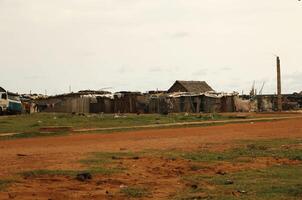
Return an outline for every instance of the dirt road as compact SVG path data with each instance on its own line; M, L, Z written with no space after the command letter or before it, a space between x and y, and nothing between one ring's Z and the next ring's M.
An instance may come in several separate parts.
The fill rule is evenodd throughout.
M302 119L287 119L287 120L268 122L261 122L221 125L205 127L183 128L176 128L156 130L145 130L104 134L96 134L70 135L66 136L24 139L0 141L0 150L1 154L0 159L0 179L14 177L16 173L28 170L43 169L61 169L68 170L80 169L84 166L77 161L87 156L87 153L92 152L108 151L112 152L124 150L131 151L140 151L148 149L174 149L191 150L209 143L216 143L215 148L231 144L236 140L260 139L273 138L295 138L302 137ZM20 190L24 189L23 192L40 186L36 185L31 185L31 187L16 187ZM138 169L143 170L143 166L148 164L149 160L145 160L146 163L142 162ZM41 191L46 196L55 188ZM69 182L65 178L57 178L60 181ZM24 195L24 199L30 199L30 197ZM3 192L1 198L8 194ZM39 181L37 184L43 184ZM164 197L165 191L162 195ZM162 184L168 184L163 182Z
M124 132L105 134L95 134L73 135L58 137L52 137L12 140L4 141L0 141L0 150L1 152L0 163L7 163L0 166L0 177L4 176L22 169L31 169L45 167L49 168L74 167L70 164L77 160L89 152L108 151L118 151L121 149L126 149L130 151L138 151L146 149L167 149L172 148L187 149L191 149L206 143L226 143L232 140L271 138L296 137L302 137L302 119L293 119L289 120L268 122L257 122L245 124L233 124L205 127L181 128L154 130L144 130L129 132ZM30 155L23 159L19 159L17 154L21 154Z

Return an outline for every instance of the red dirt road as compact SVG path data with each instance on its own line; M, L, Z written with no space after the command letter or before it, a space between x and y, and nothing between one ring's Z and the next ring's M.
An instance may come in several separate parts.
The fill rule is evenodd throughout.
M124 132L105 134L90 134L36 138L0 141L0 153L1 151L0 163L4 163L0 167L0 177L6 176L12 173L22 170L28 170L44 168L55 169L59 169L63 167L74 168L73 162L79 159L87 153L91 152L108 151L120 151L120 149L126 149L130 151L139 151L147 149L170 149L175 148L188 150L196 148L207 143L228 143L233 140L263 139L268 138L287 138L302 137L302 119L293 119L288 120L269 122L260 122L244 124L232 124L216 126L187 128L164 129L158 130L144 130L129 132ZM18 157L17 154L26 154L26 158Z
M232 124L204 127L166 129L156 130L145 130L104 134L89 134L39 138L24 139L0 141L0 179L5 179L10 178L23 171L39 169L54 169L71 170L82 169L83 167L78 161L86 156L88 152L113 151L120 151L125 148L128 151L140 151L148 149L173 149L192 150L211 143L216 143L212 147L218 149L227 145L232 145L232 141L239 140L281 138L302 138L302 119L290 119L281 121L248 123L240 124ZM8 190L15 195L9 196L10 193L0 192L0 198L31 199L45 199L51 192L56 191L53 195L53 199L89 199L89 195L84 196L79 194L82 198L71 198L73 188L70 188L69 196L61 196L67 192L55 190L55 184L32 197L31 194L44 184L51 179L43 180L39 179L32 182L27 188L25 182L20 183L10 187ZM135 176L148 176L148 173L143 172L149 164L161 162L149 160L145 158L136 167L138 171L131 171L135 182ZM172 183L177 183L177 175L164 178L166 172L162 172L162 177L158 179L158 183L150 181L150 184L162 186ZM67 184L71 181L63 177L51 177L52 182L59 182L68 189L73 183ZM165 197L172 191L164 190L156 193L158 199ZM87 192L87 187L78 184L74 190L81 190L81 188ZM102 189L102 195L97 198L90 199L105 199L103 195L104 191ZM27 195L20 198L22 192ZM163 163L168 166L176 164ZM117 182L118 187L124 183ZM177 189L178 185L176 184L173 190ZM23 154L26 156L18 156L18 154ZM133 163L128 163L130 168ZM123 177L124 181L128 177ZM63 194L59 197L55 195ZM44 198L37 198L41 196Z

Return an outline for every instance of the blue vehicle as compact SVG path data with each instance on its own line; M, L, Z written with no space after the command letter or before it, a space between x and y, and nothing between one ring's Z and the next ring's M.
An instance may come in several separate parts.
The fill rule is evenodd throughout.
M16 94L9 92L5 91L4 89L0 87L0 115L5 114L21 114L22 112L22 104L20 98L21 97L17 94Z

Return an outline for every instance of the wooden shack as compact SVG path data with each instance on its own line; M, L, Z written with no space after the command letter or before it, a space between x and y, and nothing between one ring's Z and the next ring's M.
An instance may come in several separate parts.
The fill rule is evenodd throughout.
M139 92L127 92L123 91L121 92L115 93L114 98L114 112L117 113L136 113L138 112L137 105L137 98L143 95Z
M214 91L205 81L183 81L177 80L170 88L168 91L168 93L182 92L197 93L203 93L207 92Z
M90 103L90 113L113 113L114 111L114 99L109 96L97 96L95 100Z

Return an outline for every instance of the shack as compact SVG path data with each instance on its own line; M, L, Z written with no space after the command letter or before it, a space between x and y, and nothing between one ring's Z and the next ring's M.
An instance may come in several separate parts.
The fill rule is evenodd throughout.
M94 91L86 90L84 91L80 91L76 93L72 93L53 96L51 96L47 98L39 99L35 100L38 112L49 112L70 113L90 113L91 111L91 104L97 102L97 97L101 96L102 95L108 94L108 92L104 91Z
M169 96L166 94L160 93L158 94L153 94L148 97L149 101L148 102L148 113L153 113L168 114L169 112L173 112L172 110L173 106L171 106L171 104L169 100Z
M114 113L138 113L138 105L139 103L137 99L143 95L139 92L134 92L122 91L114 94Z
M168 93L182 92L197 93L213 92L214 90L204 81L183 81L177 80L170 88L168 91Z
M175 93L169 94L169 96L170 110L172 112L183 112L198 113L202 112L206 113L225 112L234 112L235 108L234 97L238 95L237 93L229 93L231 94L225 93L208 92L204 93L190 93L187 92L183 93Z
M113 113L114 111L114 95L112 94L102 94L100 95L96 95L92 96L95 98L91 98L90 107L90 113Z
M243 109L243 111L249 111L268 112L277 111L278 109L277 103L278 99L277 95L273 94L267 94L263 95L254 95L256 96L244 95L240 96L241 100L247 102L249 102L250 105L249 110ZM302 108L302 96L298 93L295 93L291 94L283 94L282 97L282 110L286 111L293 110L298 110ZM240 100L237 100L237 105L239 101Z

